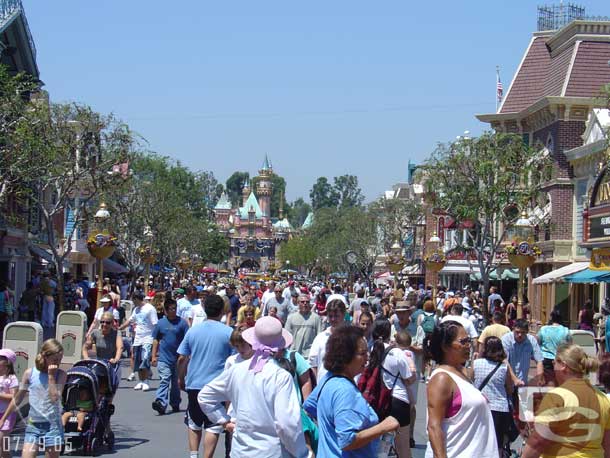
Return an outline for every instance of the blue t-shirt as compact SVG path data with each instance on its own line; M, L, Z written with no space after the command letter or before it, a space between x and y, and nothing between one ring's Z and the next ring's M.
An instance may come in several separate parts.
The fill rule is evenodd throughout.
M412 314L410 318L410 321L407 327L407 331L413 339L415 337L417 333L417 327L418 327L417 323L419 315L420 315L424 313L422 309L416 309Z
M570 336L569 329L564 326L544 325L539 331L538 336L540 340L540 347L543 358L552 360L555 359L557 348L562 344L568 342Z
M169 364L175 363L177 359L177 350L185 335L188 331L189 327L185 320L178 317L171 321L166 317L164 317L158 321L153 330L152 335L153 339L159 341L158 358L159 361Z
M207 320L189 329L177 351L178 355L190 356L186 380L186 390L199 390L216 377L223 371L225 362L232 352L229 341L233 329L218 321L212 320Z
M605 345L606 351L609 351L610 347L610 317L608 316L606 317L605 332L605 339L606 347Z
M376 456L378 445L378 440L373 441L365 446L354 450L346 451L342 449L353 442L357 433L378 424L378 417L363 397L353 382L345 377L337 377L327 373L304 403L304 410L318 421L319 439L317 457L367 458Z

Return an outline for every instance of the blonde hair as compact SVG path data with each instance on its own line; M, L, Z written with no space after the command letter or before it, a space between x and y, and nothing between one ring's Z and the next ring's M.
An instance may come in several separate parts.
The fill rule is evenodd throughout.
M64 350L61 344L58 340L52 338L47 340L42 344L41 349L39 353L35 359L35 365L37 369L41 372L45 372L47 369L47 364L45 358L64 351Z
M114 321L114 316L112 312L108 311L107 311L102 314L101 319L108 319Z
M577 373L584 375L598 370L599 366L599 361L596 359L586 354L582 347L574 344L564 344L559 346L556 353L556 360L564 363L568 368Z

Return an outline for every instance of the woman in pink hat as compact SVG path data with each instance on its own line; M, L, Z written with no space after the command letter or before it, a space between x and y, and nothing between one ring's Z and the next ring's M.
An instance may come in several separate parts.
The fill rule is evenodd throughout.
M4 414L10 402L18 391L19 383L14 370L14 364L16 360L16 355L11 349L0 349L0 417ZM0 427L0 458L6 458L11 456L10 446L9 445L10 441L4 439L9 437L15 424L16 418L16 413L12 413ZM5 442L8 447L5 448Z
M201 389L197 399L202 410L211 422L222 425L227 431L233 432L232 447L232 454L244 458L270 458L287 457L305 458L309 456L302 429L300 403L291 374L272 361L275 354L290 346L293 340L292 336L277 319L267 316L257 320L255 326L242 332L243 339L252 346L254 353L250 359L236 364ZM222 403L230 401L233 407L234 423Z

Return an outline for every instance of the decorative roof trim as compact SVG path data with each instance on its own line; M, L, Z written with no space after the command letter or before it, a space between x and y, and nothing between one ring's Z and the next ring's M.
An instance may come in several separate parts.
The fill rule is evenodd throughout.
M577 105L585 107L604 107L604 101L602 98L588 97L564 96L548 96L540 99L523 110L519 112L484 114L475 115L475 117L481 121L490 123L495 121L499 122L511 120L521 120L535 113L540 110L553 105L568 105L572 106Z
M564 152L566 157L569 162L584 158L587 156L599 153L605 151L607 146L605 141L606 140L602 139L595 142L587 144L565 151Z

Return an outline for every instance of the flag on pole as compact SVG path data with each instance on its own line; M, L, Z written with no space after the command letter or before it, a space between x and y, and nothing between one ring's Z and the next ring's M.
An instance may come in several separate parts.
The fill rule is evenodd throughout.
M496 93L497 97L496 104L496 109L501 104L503 95L503 88L499 73L499 67L496 68L497 76L497 80Z

